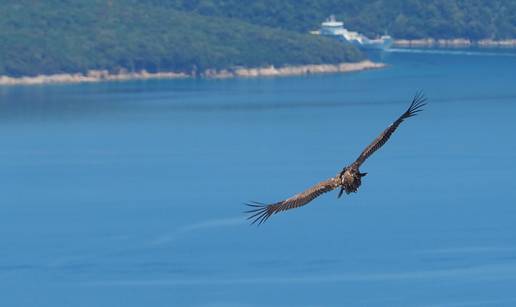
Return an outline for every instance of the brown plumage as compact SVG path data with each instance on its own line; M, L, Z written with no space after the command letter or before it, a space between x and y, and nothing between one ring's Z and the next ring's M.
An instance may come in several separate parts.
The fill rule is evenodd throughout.
M422 107L426 105L426 99L421 92L418 92L413 99L408 109L394 122L386 129L368 146L364 150L354 163L346 167L334 177L330 178L315 185L301 193L295 195L287 199L271 204L266 204L255 202L247 203L252 209L245 212L252 214L247 219L252 220L252 224L256 223L260 224L264 222L271 216L279 212L299 207L305 205L324 193L331 191L340 187L341 189L338 195L340 198L344 191L348 194L357 191L361 184L361 178L368 174L366 173L361 173L359 168L364 162L369 157L382 146L387 142L393 133L404 120L413 116L417 115L418 112L422 111Z

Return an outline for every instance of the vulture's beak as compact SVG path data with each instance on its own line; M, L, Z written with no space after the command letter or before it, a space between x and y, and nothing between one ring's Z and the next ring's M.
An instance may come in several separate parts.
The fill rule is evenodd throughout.
M342 189L341 187L339 194L338 193L338 197L339 199L342 195L344 191L343 187Z

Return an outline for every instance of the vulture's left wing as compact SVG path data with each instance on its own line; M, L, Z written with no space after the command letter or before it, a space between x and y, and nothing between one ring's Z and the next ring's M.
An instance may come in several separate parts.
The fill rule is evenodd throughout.
M413 116L417 115L418 112L422 111L422 107L426 105L426 99L422 93L423 92L418 92L413 99L408 109L394 122L386 129L362 152L358 158L354 163L360 165L370 156L388 141L391 136L398 127L404 120Z

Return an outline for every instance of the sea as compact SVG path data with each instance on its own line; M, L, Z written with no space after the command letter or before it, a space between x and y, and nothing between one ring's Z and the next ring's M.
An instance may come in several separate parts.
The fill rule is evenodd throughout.
M396 49L370 55L373 59L388 64L387 68L353 73L271 78L154 80L81 84L0 87L0 306L148 307L175 306L218 307L303 306L516 306L516 51L512 49ZM316 183L336 175L408 107L416 91L423 91L429 102L422 113L403 122L389 141L363 164L361 171L368 172L358 192L338 199L334 190L303 207L276 214L259 227L248 223L245 202L273 203L289 197Z

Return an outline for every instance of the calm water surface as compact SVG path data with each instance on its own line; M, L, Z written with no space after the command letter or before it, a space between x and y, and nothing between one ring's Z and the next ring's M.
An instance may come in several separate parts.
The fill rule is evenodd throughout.
M374 56L391 65L388 69L358 73L287 78L218 80L160 80L136 82L22 87L0 87L0 158L2 202L0 209L0 306L512 306L516 305L516 126L516 54L511 51L429 51L421 52L392 52ZM323 196L308 206L275 216L260 228L246 224L242 203L249 200L269 202L280 200L333 175L349 162L406 108L417 89L423 89L430 100L425 112L403 124L393 138L362 167L368 174L359 193L338 199L335 192Z

